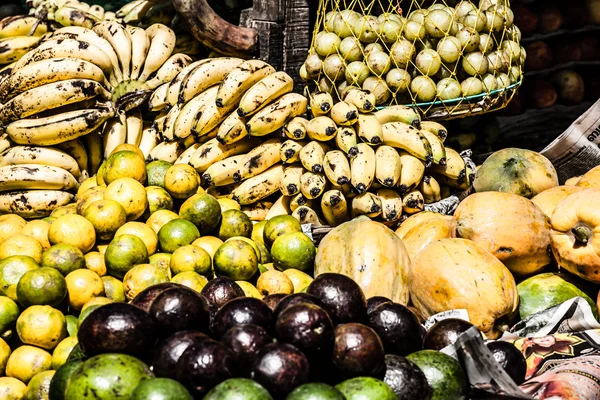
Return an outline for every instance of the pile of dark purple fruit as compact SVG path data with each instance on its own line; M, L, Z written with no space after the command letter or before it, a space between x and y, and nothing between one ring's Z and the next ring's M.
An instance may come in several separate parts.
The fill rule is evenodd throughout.
M154 375L177 380L197 399L349 399L439 399L464 398L468 389L468 382L460 365L455 359L437 351L456 340L459 334L473 326L467 322L459 320L444 320L426 332L416 315L408 308L382 297L366 299L360 287L347 276L336 274L323 274L314 279L305 293L266 296L263 300L244 296L242 289L232 280L222 277L214 279L205 286L200 294L183 286L169 283L152 286L139 294L130 304L116 303L105 305L93 311L82 323L78 333L80 350L86 357L107 353L120 353L132 355L151 365ZM517 381L523 379L525 361L513 345L500 343L495 354L513 366L509 373Z

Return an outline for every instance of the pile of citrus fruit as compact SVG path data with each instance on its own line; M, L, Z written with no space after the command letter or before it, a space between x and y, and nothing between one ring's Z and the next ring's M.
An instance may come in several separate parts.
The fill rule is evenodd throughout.
M173 165L164 161L146 163L137 146L121 145L115 149L95 176L82 182L77 194L77 202L57 209L47 218L27 221L14 214L0 216L0 399L38 398L47 392L54 373L66 361L77 342L78 327L92 311L104 304L129 301L146 288L163 282L176 282L199 292L214 277L227 277L237 282L248 297L260 298L272 294L288 294L301 292L310 284L316 249L310 238L303 233L297 219L285 214L266 221L252 221L235 200L205 192L201 187L199 174L187 164Z

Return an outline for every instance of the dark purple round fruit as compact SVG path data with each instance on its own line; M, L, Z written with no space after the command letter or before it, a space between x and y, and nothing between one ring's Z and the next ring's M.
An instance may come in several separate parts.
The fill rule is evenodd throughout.
M191 344L183 353L178 361L176 370L177 380L181 382L194 396L201 397L213 387L225 380L235 376L237 371L237 367L234 354L228 347L221 343L210 339Z
M337 375L343 379L348 379L363 376L369 376L381 379L384 376L385 370L384 347L377 333L371 328L365 325L357 323L340 324L334 329L335 338L332 356L332 363Z
M399 399L413 400L430 399L432 390L427 381L426 377L420 368L415 364L404 357L387 353L385 357L386 372L383 380L394 392Z
M282 343L273 343L266 346L257 353L254 360L250 376L269 391L274 398L283 398L296 387L307 382L309 377L309 364L305 355L298 349L290 344Z
M239 370L245 375L249 374L249 369L252 360L257 352L265 346L273 342L272 338L265 329L257 325L248 324L246 325L236 326L228 330L224 335L221 341L233 351L236 361L240 367Z
M145 311L145 312L149 312L151 304L158 295L164 291L171 288L183 287L183 285L167 282L157 284L153 285L145 289L140 292L131 300L130 304L131 304Z
M307 293L293 293L295 294L290 294L281 299L274 311L274 316L276 320L282 311L291 306L302 303L308 303L316 305L320 307L324 308L324 303L317 297Z
M526 361L523 355L513 344L502 341L487 342L486 345L493 355L496 360L504 369L517 385L520 385L525 379L527 368Z
M272 311L276 311L275 310L280 301L288 295L285 294L278 293L274 294L271 294L263 297L262 300L265 304L267 304Z
M152 303L149 313L156 320L163 335L168 335L178 331L187 330L208 331L209 315L208 304L202 295L193 290L186 287L178 287L165 290L159 294Z
M381 304L393 301L383 296L375 296L368 299L367 300L367 314L370 314L375 308Z
M273 318L273 313L267 305L259 299L248 297L236 298L228 302L218 310L214 317L212 328L213 333L216 337L220 338L230 329L235 326L250 324L254 324L262 327L269 332L271 330Z
M366 321L367 308L365 296L358 284L350 278L344 275L332 273L324 273L315 278L307 288L307 293L311 294L319 298L324 303L324 307L335 325L339 324L353 322L358 322L362 323Z
M163 340L156 346L152 361L153 371L156 376L175 379L177 362L185 350L191 345L203 340L210 340L209 336L203 333L196 331L180 331Z
M400 304L389 302L381 304L370 313L367 318L367 324L377 332L384 346L386 354L395 354L404 356L422 349L423 337L425 334L425 330L419 322L418 318L406 307Z
M85 354L89 356L105 353L122 353L137 356L143 356L154 346L156 338L156 325L153 319L141 309L130 304L122 303L111 303L97 308L84 319L78 331L78 342Z
M226 277L219 277L209 281L203 288L201 292L208 302L219 308L229 301L235 298L244 297L245 295L241 287L234 281Z
M440 350L456 342L457 338L464 332L474 326L470 322L456 318L448 318L440 321L434 324L425 335L423 341L423 349Z
M292 344L306 354L309 359L320 358L328 359L333 346L334 336L334 327L332 322L326 311L322 308L313 304L307 303L302 303L287 307L282 311L277 320L275 329L277 340Z

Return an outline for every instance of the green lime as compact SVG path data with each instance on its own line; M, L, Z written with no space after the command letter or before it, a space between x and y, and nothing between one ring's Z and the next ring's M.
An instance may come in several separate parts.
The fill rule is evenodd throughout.
M187 271L192 271L205 276L212 276L212 260L208 252L199 246L191 245L187 245L179 248L173 252L170 262L170 268L173 274L178 274Z
M130 301L141 291L151 286L161 283L169 282L171 277L170 270L167 268L160 267L149 264L140 264L135 266L127 272L123 280L123 285L126 298Z
M28 271L36 269L40 267L38 263L32 258L28 256L11 256L0 261L0 295L6 296L15 301L18 301L16 291L18 282L23 275Z
M67 293L66 281L62 274L56 269L48 267L42 267L27 272L22 276L17 285L17 296L19 303L26 307L33 305L43 305L58 306L63 300Z
M0 296L0 337L5 337L11 334L15 327L16 321L20 313L19 307L15 301L6 296Z
M272 400L272 398L267 390L257 382L253 380L245 378L231 378L222 382L210 390L204 398L203 400Z
M252 223L249 217L242 211L234 209L230 209L222 213L222 219L219 228L218 237L223 241L236 236L241 236L250 238L252 231Z
M346 399L342 393L335 388L324 383L315 382L311 383L307 383L297 387L286 398L286 400L344 400Z
M69 337L76 337L78 332L78 319L76 316L72 315L66 315L65 317L67 328L67 330Z
M405 357L414 363L421 369L425 376L429 385L433 390L432 400L453 399L465 398L469 385L467 378L459 362L452 357L441 352L433 350L420 350Z
M67 362L68 362L76 360L84 360L88 357L87 356L83 351L83 350L78 342L73 348L69 354L67 358Z
M103 305L98 304L94 304L85 308L80 314L77 321L78 330L84 320L95 310L102 306Z
M316 248L311 239L302 232L297 232L293 233L289 233L279 236L274 242L271 249L271 254L275 267L280 270L284 270L292 268L305 272L313 270L316 253Z
M149 264L161 267L169 268L172 255L169 253L156 253L149 257Z
M203 235L214 230L218 226L221 219L221 208L219 202L212 196L203 192L202 194L196 194L187 199L181 206L179 212L179 216L182 218L192 222L199 230Z
M192 400L193 398L185 387L177 381L167 378L154 378L141 381L129 398L131 400Z
M363 400L367 399L390 400L396 400L397 397L391 388L381 380L370 377L357 377L342 382L334 387L342 393L343 398L347 400Z
M77 269L85 268L85 257L82 251L78 248L72 245L63 243L59 243L52 246L42 254L42 259L41 266L55 268L64 276Z
M280 236L287 233L302 232L301 226L299 222L295 217L288 215L280 215L272 218L267 222L264 228L263 239L264 237L264 243L269 249L275 240Z
M253 247L247 242L240 240L232 240L222 244L217 250L213 260L215 272L217 276L225 276L235 281L248 280L258 271L258 257Z
M109 274L120 279L134 266L138 264L142 264L148 262L148 252L146 246L142 240L135 235L124 234L113 239L108 246L105 253L105 263Z
M124 302L126 301L123 284L121 281L111 276L105 276L101 278L103 283L106 297L115 302Z
M57 369L55 374L51 382L49 390L49 398L53 400L65 400L65 396L64 396L67 383L70 376L83 364L83 360L74 360L66 363L61 366Z
M235 240L241 240L251 245L255 251L258 257L260 264L261 256L261 252L258 246L255 242L248 238L243 236L235 236L230 238L229 238L224 242Z
M191 222L182 218L175 219L168 222L159 230L158 235L160 247L163 252L172 253L180 247L191 244L195 240L200 237L200 233L197 227Z
M51 382L55 373L54 369L36 374L29 382L27 386L27 391L22 400L35 400L47 398Z
M266 247L263 242L254 242L259 250L260 255L259 253L260 262L263 263L271 263L272 259L271 255L269 251Z
M159 186L164 188L164 177L167 171L173 164L166 161L158 160L150 162L146 165L147 177L147 186Z
M180 284L196 291L200 292L208 282L208 279L204 276L192 271L184 271L172 277L171 282Z

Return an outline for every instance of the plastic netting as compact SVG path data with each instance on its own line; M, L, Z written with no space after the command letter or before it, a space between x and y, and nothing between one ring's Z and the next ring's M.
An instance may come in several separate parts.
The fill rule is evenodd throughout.
M340 100L349 86L359 87L375 94L378 108L394 103L416 107L427 117L434 119L446 119L483 113L506 106L522 81L522 68L525 58L525 51L520 45L521 33L513 23L514 15L507 0L454 1L383 0L320 0L311 48L306 61L301 70L301 76L306 81L309 95L317 91L327 91Z

